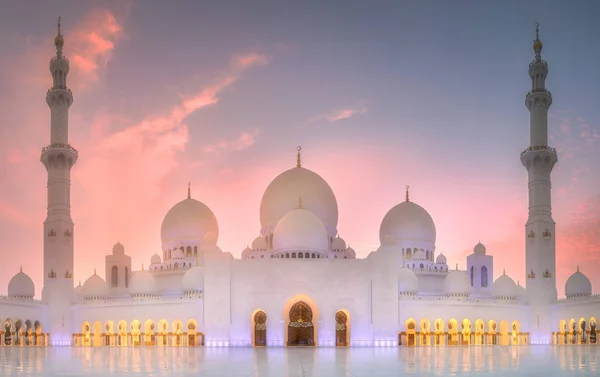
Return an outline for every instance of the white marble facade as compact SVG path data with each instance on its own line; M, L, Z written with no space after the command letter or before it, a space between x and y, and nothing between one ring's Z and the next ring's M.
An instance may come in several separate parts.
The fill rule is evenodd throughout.
M62 53L64 40L60 32L56 38L57 56L50 61L54 84L46 96L52 115L52 143L42 151L42 161L48 171L48 215L44 227L44 287L41 300L36 300L34 283L21 271L9 283L7 296L0 296L1 346L47 345L106 346L328 346L467 345L544 343L596 343L596 316L600 316L600 297L593 295L589 279L577 270L565 285L566 299L556 299L554 226L550 209L549 175L557 159L555 150L547 146L547 113L552 95L544 88L548 64L541 59L541 40L534 41L535 58L529 69L533 87L527 96L527 105L531 112L532 143L521 155L521 161L529 172L530 192L529 217L525 233L527 277L517 282L504 273L494 281L494 259L479 242L466 260L466 270L461 270L436 249L436 226L428 211L410 200L408 186L405 199L383 216L380 228L380 247L362 260L338 233L338 207L334 192L320 175L302 166L299 148L295 166L279 175L267 186L260 206L261 234L236 259L230 252L219 249L219 221L208 205L193 198L191 192L167 213L161 225L162 253L149 256L147 267L134 272L124 246L118 242L97 273L73 288L73 223L70 216L70 169L77 162L78 152L68 144L68 117L62 115L72 103L72 94L65 84L70 65Z

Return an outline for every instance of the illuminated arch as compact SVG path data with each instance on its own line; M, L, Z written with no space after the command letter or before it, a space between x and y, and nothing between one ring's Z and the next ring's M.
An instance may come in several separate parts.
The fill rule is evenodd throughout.
M257 309L252 312L250 320L251 322L251 342L253 346L267 346L267 322L268 316L265 310L261 309Z
M445 328L445 323L441 318L437 318L434 322L434 342L435 346L440 346L445 344L444 338Z
M448 340L447 344L450 345L458 345L458 331L459 329L457 320L453 318L451 318L448 322Z
M409 318L405 321L405 325L406 339L405 345L410 346L415 346L416 344L416 331L417 327L415 319L411 318Z
M514 320L511 325L511 344L514 345L518 345L521 343L520 328L520 323L516 320Z
M127 346L128 344L128 325L126 321L125 320L121 320L118 324L117 331L118 329L117 345L120 346Z
M431 344L431 323L429 319L427 318L423 318L420 322L420 326L419 326L421 334L420 340L420 344L424 346L430 346Z
M144 345L147 346L154 346L155 344L155 327L154 323L155 322L150 319L149 319L145 321L144 326Z
M505 320L501 320L500 323L500 344L504 346L509 344L510 339L509 338L509 326L507 321Z
M461 324L461 344L465 345L469 345L471 344L472 324L470 320L468 319L463 319L462 323Z
M308 305L312 313L312 320L314 335L313 333L314 341L314 346L318 346L319 334L319 310L317 305L313 299L307 295L303 294L298 294L289 300L284 307L283 311L284 325L284 344L287 345L289 341L288 337L289 333L288 329L290 325L290 312L293 306L299 302L303 302Z
M101 322L99 321L95 321L93 325L93 337L92 342L94 347L101 347L102 345L102 341L103 327Z
M334 319L336 326L336 346L349 346L351 337L350 334L350 314L346 309L342 309L337 311Z
M574 318L570 318L568 325L568 330L569 334L568 338L568 344L577 344L577 324Z
M481 319L477 319L475 323L475 345L484 345L485 343L485 338L484 340L485 334L485 328L484 330L485 325L484 321Z
M169 345L169 341L168 336L169 338L168 324L167 320L163 319L161 319L158 323L158 345L161 346L167 346Z
M493 345L497 345L500 343L498 337L498 329L497 324L495 320L492 320L488 321L488 344Z
M183 323L181 320L177 319L172 322L172 341L171 345L174 346L183 346Z
M597 321L595 317L590 317L589 323L590 329L590 344L597 344L598 333L597 325Z
M105 324L104 328L105 332L104 341L104 345L109 346L115 345L114 344L114 325L113 321L108 320Z
M200 342L198 340L198 325L196 320L194 319L189 319L186 326L187 332L187 343L188 347L194 347L198 346Z
M86 321L82 325L82 332L81 330L82 336L82 346L90 346L92 345L91 332L91 327L90 323Z
M142 344L141 325L140 321L136 319L131 322L131 341L133 346L139 346Z
M568 339L567 337L568 331L567 324L566 320L562 319L559 321L558 338L557 344L559 344L563 345L568 343Z

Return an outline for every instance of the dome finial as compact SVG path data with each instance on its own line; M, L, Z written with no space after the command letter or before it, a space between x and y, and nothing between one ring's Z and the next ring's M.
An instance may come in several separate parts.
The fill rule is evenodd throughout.
M539 38L539 24L540 23L536 22L536 39L534 40L533 47L535 54L536 61L540 61L541 59L541 53L543 46L543 45Z
M97 275L96 270L96 268L94 268L94 276Z
M577 265L577 272L581 272L579 270L579 265Z
M187 197L189 199L191 199L191 182L188 182Z
M23 272L22 265L20 267L20 273L22 273Z
M61 33L61 17L59 16L57 20L57 24L58 30L57 36L55 38L55 44L57 51L57 57L60 58L62 57L62 48L64 44L64 39L62 34Z
M299 196L298 199L298 208L303 208L302 197L303 196Z
M505 269L503 269L503 276L507 275L506 274Z
M458 263L456 263L456 271L458 271Z
M407 185L405 186L406 192L406 202L410 201L409 200L409 187L411 186Z
M303 147L299 146L297 148L297 168L300 168L301 166L301 152L302 148Z
M142 271L144 271L144 264L142 264Z

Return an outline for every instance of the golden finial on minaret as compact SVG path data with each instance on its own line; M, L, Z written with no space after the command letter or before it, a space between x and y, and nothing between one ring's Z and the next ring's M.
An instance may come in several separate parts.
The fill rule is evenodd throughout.
M58 25L58 32L56 37L55 38L55 45L57 49L57 56L60 57L62 56L62 48L64 44L64 39L62 34L61 33L61 17L59 16L57 21Z
M188 190L187 197L189 199L191 199L191 182L188 182L188 187L187 192Z
M303 196L299 196L298 201L298 208L303 208L302 197Z
M534 41L533 45L533 49L535 53L536 59L537 60L541 59L541 53L543 46L542 42L539 38L539 23L536 22L536 38Z
M297 148L297 168L300 168L301 166L301 152L302 148L303 147L299 146Z
M405 186L406 192L406 202L410 201L409 200L409 185L407 185Z

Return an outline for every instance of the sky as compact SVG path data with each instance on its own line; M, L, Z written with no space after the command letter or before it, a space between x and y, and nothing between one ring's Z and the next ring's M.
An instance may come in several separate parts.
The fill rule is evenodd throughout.
M549 114L550 144L557 148L559 160L552 173L553 213L557 230L557 288L562 296L566 279L579 267L600 288L600 199L600 109L597 105L600 51L599 3L590 1L233 1L181 1L7 2L0 5L0 82L0 239L0 295L20 267L34 279L38 298L42 289L43 223L46 213L46 171L40 160L41 147L49 144L50 112L44 97L52 82L48 62L55 53L56 18L61 15L66 54L71 68L67 81L75 96L70 112L70 144L79 151L79 160L72 171L71 201L75 232L75 282L86 280L95 270L104 271L104 257L119 240L131 257L134 271L149 263L153 253L161 254L160 225L166 212L187 195L187 182L192 182L192 196L210 207L219 221L219 246L236 257L260 233L259 208L263 191L278 174L296 165L296 146L302 145L303 166L320 174L332 187L339 205L338 232L362 259L379 247L379 224L389 209L404 200L405 185L410 185L411 199L429 211L437 227L436 254L444 252L450 265L466 269L466 257L480 240L494 257L495 276L505 273L525 284L525 224L527 217L527 174L518 157L529 144L529 114L523 99L531 86L528 70L537 21L544 46L542 55L549 65L548 87L554 98Z

